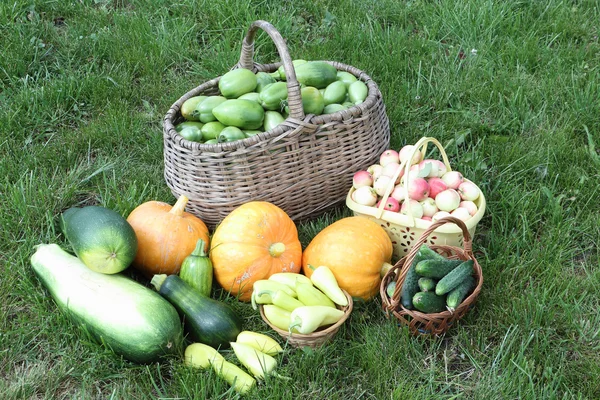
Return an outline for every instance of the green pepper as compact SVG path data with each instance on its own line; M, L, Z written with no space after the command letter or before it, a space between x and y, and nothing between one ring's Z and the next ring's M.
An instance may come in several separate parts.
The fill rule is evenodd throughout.
M338 309L325 306L303 306L305 307L300 307L291 312L290 318L291 318L290 330L296 328L300 334L310 334L322 326L334 324L340 320L344 316L344 311Z
M264 304L263 307L263 311L266 318L272 325L284 331L288 331L291 321L291 314L290 312L279 307L271 304Z
M242 131L242 130L236 127L232 126L228 126L222 130L218 135L217 139L219 143L232 142L238 140L245 139L246 137Z
M257 310L257 304L272 304L271 296L268 295L268 292L274 292L280 290L286 293L292 297L297 297L296 293L293 289L288 286L278 282L269 280L259 280L253 283L253 289L251 297L251 302L253 309Z
M301 302L287 293L281 290L274 291L267 291L259 292L256 297L262 299L264 297L271 300L270 303L282 308L290 312L299 307L304 306Z
M326 306L331 308L335 308L335 305L332 300L328 298L325 294L311 284L299 282L296 285L296 291L298 300L307 306Z
M305 283L312 284L311 280L306 276L302 274L289 272L282 272L276 273L271 275L267 280L275 281L286 285L295 290L297 282L301 282Z
M315 269L310 278L314 286L318 288L335 303L341 306L346 306L349 304L346 296L339 286L333 272L326 266L322 265ZM312 270L314 268L309 265Z

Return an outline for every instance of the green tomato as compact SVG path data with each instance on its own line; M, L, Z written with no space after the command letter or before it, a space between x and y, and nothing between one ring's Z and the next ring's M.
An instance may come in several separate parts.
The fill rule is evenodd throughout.
M242 130L236 127L232 126L228 126L222 130L219 134L217 139L219 143L230 142L246 138Z

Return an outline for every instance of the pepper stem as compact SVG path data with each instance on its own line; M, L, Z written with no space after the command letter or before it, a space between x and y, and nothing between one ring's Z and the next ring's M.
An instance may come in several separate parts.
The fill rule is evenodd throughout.
M281 256L285 251L286 248L284 243L278 242L277 243L273 243L269 248L269 252L271 256L277 258Z
M194 251L190 254L193 256L201 257L205 257L208 255L207 254L204 249L205 245L205 243L203 239L199 239L197 242Z
M302 325L302 321L299 319L297 319L291 323L290 324L288 330L291 335L293 329L297 327Z
M183 213L189 199L187 196L182 194L183 195L180 195L176 203L175 204L169 212L169 213L173 214L177 216L181 216Z
M160 291L160 289L162 285L166 279L167 278L167 274L157 274L153 276L150 283L154 286L157 291Z

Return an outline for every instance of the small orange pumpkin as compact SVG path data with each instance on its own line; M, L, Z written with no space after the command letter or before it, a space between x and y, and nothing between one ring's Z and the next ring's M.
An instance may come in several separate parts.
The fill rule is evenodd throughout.
M242 301L249 301L255 281L269 278L272 274L280 272L300 272L302 257L302 250L295 224L283 210L271 203L260 201L252 201L238 207L225 217L217 227L212 238L210 256L213 266L214 276L219 285Z
M311 277L313 271L310 266L315 268L322 265L328 266L336 278L340 287L345 290L353 297L368 300L378 293L381 279L381 271L390 265L393 249L391 240L383 228L373 221L364 217L356 216L341 219L326 227L315 236L304 251L303 256L303 271L306 276Z
M192 214L184 211L188 200L187 196L181 195L174 206L158 201L151 201L141 204L131 212L127 219L135 231L138 241L138 250L132 265L149 277L158 274L177 274L184 259L194 251L198 239L204 240L206 244L205 249L208 249L209 232L207 227L202 220Z

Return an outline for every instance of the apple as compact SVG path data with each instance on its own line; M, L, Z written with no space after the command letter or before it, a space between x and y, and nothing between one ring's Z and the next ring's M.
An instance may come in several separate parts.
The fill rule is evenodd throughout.
M385 202L384 209L388 211L394 212L398 212L400 209L400 203L395 199L391 197L388 197L387 201ZM382 200L380 200L376 205L377 208L379 208Z
M423 200L429 196L429 185L424 178L415 178L408 181L408 186L407 191L410 198L419 201Z
M423 215L423 208L419 202L413 199L409 199L408 203L406 201L402 203L401 207L400 212L401 213L406 215L411 215L416 218L421 218ZM410 202L410 214L409 213L408 207Z
M352 195L352 199L357 203L361 205L370 206L374 206L376 203L378 198L377 194L373 188L369 186L362 186L354 191Z
M391 162L382 167L382 175L388 176L392 179L397 172L398 174L398 175L395 181L396 185L400 182L401 178L403 175L403 171L398 172L400 168L400 164L396 162Z
M478 187L474 183L465 180L458 186L457 190L462 200L473 201L477 199L480 195L480 191Z
M477 205L472 201L461 201L459 205L459 207L464 208L468 210L470 215L473 216L477 213L478 209Z
M453 216L463 221L465 221L471 218L471 216L469 212L466 208L458 207L450 213Z
M441 192L435 197L435 202L439 210L443 211L450 212L457 208L461 202L460 196L456 190L452 189L448 189Z
M372 176L375 181L382 173L383 169L383 167L379 164L373 164L367 168L367 172L369 172Z
M444 173L441 178L448 187L449 188L453 189L457 189L462 182L464 181L464 177L463 176L460 172L456 171L451 171Z
M389 185L393 185L392 178L389 178L391 177L384 175L380 175L375 181L373 185L373 187L378 195L380 196L384 196Z
M383 152L380 156L380 162L379 164L383 167L388 164L392 162L400 163L399 162L399 155L397 151L390 149L388 149Z
M401 202L405 199L405 190L403 185L396 185L390 195L392 197L398 201Z
M402 163L406 161L407 161L411 154L415 149L415 146L411 145L405 145L400 149L399 154L399 162ZM412 158L410 162L411 165L417 164L421 161L422 157L422 155L420 151L416 151Z
M441 178L435 177L428 179L429 189L430 187L429 196L430 197L434 199L435 199L438 194L443 191L447 189L448 189L448 187Z
M420 202L422 206L423 210L423 216L428 217L432 217L435 213L439 211L439 210L436 204L435 205L435 200L430 197L426 198Z
M356 172L353 177L353 186L356 190L357 189L364 186L372 186L373 184L373 176L367 171L362 170L357 172Z
M431 218L432 222L435 222L445 217L450 216L450 213L445 211L438 211L438 212L434 214Z

